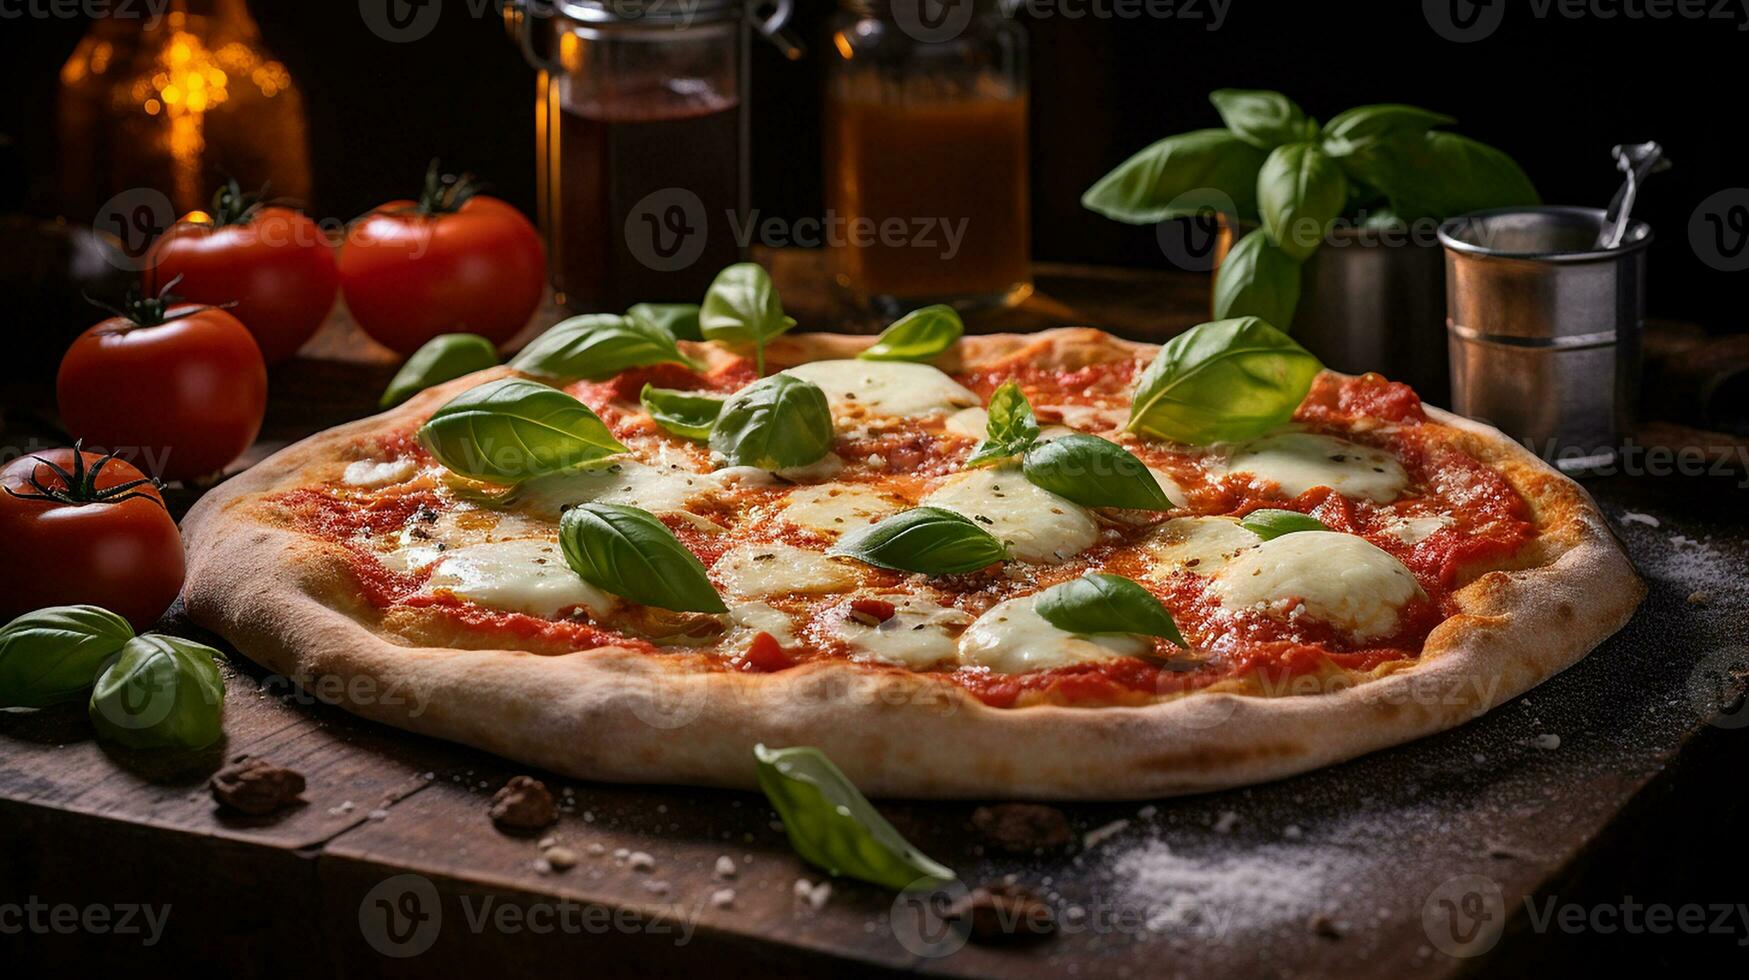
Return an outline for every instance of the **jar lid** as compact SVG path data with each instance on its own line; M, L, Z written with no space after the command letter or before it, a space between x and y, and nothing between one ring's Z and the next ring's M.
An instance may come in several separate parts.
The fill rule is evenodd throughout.
M684 26L697 21L718 21L738 17L743 6L742 0L553 0L552 5L564 16L577 21L594 24L637 23Z

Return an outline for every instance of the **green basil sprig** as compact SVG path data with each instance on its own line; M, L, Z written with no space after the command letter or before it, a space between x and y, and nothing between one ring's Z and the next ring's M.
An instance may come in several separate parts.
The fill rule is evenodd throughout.
M498 365L499 361L496 349L492 342L478 335L466 333L454 333L436 336L416 350L399 369L379 399L379 408L389 408L432 386Z
M1232 211L1238 218L1255 219L1257 212L1257 177L1268 154L1224 129L1203 129L1160 140L1135 154L1087 190L1081 198L1082 206L1111 219L1132 224L1153 224L1167 219L1195 217L1212 208Z
M511 484L627 451L595 413L577 399L557 389L523 379L501 379L468 390L438 409L417 432L418 441L451 471L474 479Z
M780 298L768 273L756 263L739 263L725 268L715 277L700 308L699 323L702 335L709 340L752 345L755 349L757 373L764 375L764 347L770 340L792 328L796 321L784 314Z
M91 604L43 608L21 616L0 628L0 707L41 707L82 698L89 692L104 664L135 636L126 618Z
M696 363L679 351L675 338L663 328L647 320L611 314L592 314L565 319L537 337L511 360L510 365L521 372L554 381L601 380L628 369L670 363L696 368Z
M1033 484L1083 506L1159 511L1170 510L1174 507L1153 475L1141 461L1120 446L1096 436L1077 433L1038 443L1027 451L1022 466L1024 477Z
M1168 341L1137 382L1127 429L1147 436L1194 445L1249 439L1290 420L1321 368L1318 360L1281 332L1254 316L1204 323Z
M1342 167L1312 142L1283 144L1273 151L1259 174L1259 207L1264 228L1273 242L1293 259L1303 261L1318 249L1334 220L1342 214L1348 200L1349 186Z
M1304 531L1329 531L1329 527L1310 515L1283 509L1259 509L1248 514L1239 522L1241 526L1267 541L1286 534Z
M1342 112L1325 124L1319 135L1319 144L1328 155L1340 158L1368 149L1384 141L1404 136L1416 136L1436 127L1453 124L1457 121L1450 116L1413 106L1401 104L1377 104L1357 107Z
M870 347L856 355L859 359L883 361L927 361L951 347L964 333L964 324L958 312L948 305L932 305L911 312L887 327Z
M1541 200L1532 182L1516 162L1500 150L1464 136L1442 131L1430 131L1381 141L1340 160L1344 169L1385 195L1398 218L1405 221L1428 218L1437 219L1489 208L1538 204Z
M754 748L759 783L783 823L792 847L802 858L836 876L843 875L896 890L936 885L955 880L954 872L921 853L890 824L819 749L801 746L771 750L761 744Z
M561 550L568 564L584 581L611 594L639 604L677 611L720 613L728 611L698 560L655 515L636 507L588 502L568 509L561 518L559 536Z
M1211 310L1217 319L1249 314L1273 323L1291 323L1300 296L1302 275L1300 264L1271 240L1265 231L1260 228L1250 232L1231 248L1221 263L1222 273L1215 278Z
M700 306L695 304L657 303L639 303L629 308L625 314L629 319L658 328L677 340L704 341L700 328Z
M993 392L989 404L985 439L978 444L965 462L967 467L978 467L996 464L1024 452L1037 441L1041 430L1029 402L1016 382L1007 381Z
M1209 97L1230 132L1252 146L1265 150L1271 150L1282 145L1311 139L1318 133L1318 127L1295 102L1280 93L1271 91L1222 89L1211 93Z
M126 642L116 660L98 677L89 702L89 715L99 737L133 748L203 748L222 736L221 715L226 690L215 661L224 655L212 647L178 637L148 633Z
M640 402L644 409L660 427L676 435L697 441L708 440L712 427L723 409L724 399L691 391L660 389L646 383L640 393Z
M828 402L822 390L816 384L782 373L761 379L735 393L724 404L708 437L711 450L724 456L731 464L778 470L804 466L820 460L832 447L834 434Z
M1162 637L1179 646L1187 645L1169 612L1154 594L1130 579L1108 573L1090 573L1080 578L1056 585L1038 594L1033 606L1040 616L1056 628L1082 635L1123 634Z
M936 576L974 571L1009 558L1007 550L1000 541L973 521L955 512L933 507L918 507L888 517L876 523L845 535L826 553L833 556L849 557L877 567Z

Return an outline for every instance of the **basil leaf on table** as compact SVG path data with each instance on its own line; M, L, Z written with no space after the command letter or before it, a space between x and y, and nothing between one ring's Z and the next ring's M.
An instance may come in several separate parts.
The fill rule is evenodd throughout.
M523 379L502 379L468 390L438 409L416 433L419 442L452 472L474 479L511 484L627 451L595 413L577 399L557 389Z
M826 553L831 556L849 557L877 567L936 576L974 571L1008 559L1007 550L999 540L971 520L955 512L933 507L917 507L886 518L876 523L845 535Z
M1290 420L1321 368L1319 361L1284 334L1254 316L1204 323L1168 341L1138 380L1126 429L1152 437L1193 445L1249 439Z
M1303 261L1316 251L1330 225L1346 208L1349 190L1347 179L1340 165L1311 142L1284 144L1274 150L1264 164L1258 179L1258 201L1263 224L1271 239L1292 258Z
M104 664L135 636L126 618L94 605L74 605L43 608L23 615L0 628L0 707L41 707L82 698L89 692Z
M1249 315L1259 317L1272 323L1291 324L1299 300L1301 288L1301 265L1271 241L1262 228L1250 232L1231 248L1216 270L1212 296L1213 315L1220 319Z
M681 437L698 441L708 441L712 427L722 411L724 400L718 397L700 394L696 392L656 388L647 382L640 393L640 404L661 428Z
M561 518L559 536L561 550L568 564L585 582L611 594L639 604L676 611L723 613L727 610L698 558L653 514L635 507L588 502L568 509Z
M964 327L961 317L952 307L938 304L921 308L906 315L888 326L873 345L856 355L859 359L883 361L925 361L945 351L963 335Z
M146 634L128 641L121 649L119 657L98 677L89 702L89 716L100 738L135 748L203 748L222 736L221 715L226 691L215 660L224 658L219 650L193 641L160 634Z
M379 400L379 408L389 408L432 386L498 365L498 354L492 342L478 335L465 333L440 334L424 344L407 359L389 383Z
M1225 125L1236 137L1259 149L1270 150L1281 145L1310 139L1317 131L1317 126L1295 102L1280 93L1271 91L1223 89L1211 92L1209 99L1220 114Z
M1325 124L1319 135L1320 147L1330 156L1343 157L1369 148L1384 140L1406 136L1419 136L1434 127L1456 123L1453 117L1417 107L1403 104L1377 104L1356 107L1342 112Z
M802 858L836 876L846 876L900 891L916 885L931 886L955 880L954 872L921 853L890 824L819 749L799 746L773 750L761 744L754 748L759 784L780 817L793 848Z
M1267 154L1223 129L1204 129L1162 139L1141 150L1095 183L1081 197L1081 206L1114 220L1134 224L1152 224L1169 219L1196 216L1211 208L1231 211L1238 217L1248 219L1256 217L1258 176Z
M1240 526L1267 541L1290 533L1305 531L1329 531L1329 527L1310 515L1283 509L1261 509L1252 512L1241 519Z
M1016 382L1007 381L995 390L989 402L986 436L975 448L966 461L966 467L978 467L995 464L1024 452L1038 440L1040 428L1030 404Z
M834 434L827 398L817 385L786 373L763 378L733 394L724 404L709 435L709 448L727 458L732 465L751 466L768 470L779 470L808 465L824 457L833 444Z
M1090 573L1080 578L1054 586L1038 594L1034 607L1041 617L1057 628L1080 635L1126 634L1162 637L1181 647L1187 645L1169 612L1154 594L1130 579L1106 573Z
M625 314L629 319L661 329L677 340L704 341L700 328L700 307L696 304L640 303L629 308Z
M699 321L700 330L705 339L736 344L749 344L755 347L757 373L764 374L764 348L767 342L793 327L796 321L784 314L780 298L768 273L756 263L739 263L725 268L715 277L700 308Z
M1085 434L1071 434L1037 444L1027 451L1023 460L1023 475L1033 484L1083 506L1160 511L1170 510L1174 507L1153 475L1142 462L1122 447L1099 437Z
M671 363L693 368L696 364L679 351L674 337L661 327L647 321L613 314L591 314L565 319L537 337L510 361L510 365L520 371L546 379L563 382L604 379L631 368Z

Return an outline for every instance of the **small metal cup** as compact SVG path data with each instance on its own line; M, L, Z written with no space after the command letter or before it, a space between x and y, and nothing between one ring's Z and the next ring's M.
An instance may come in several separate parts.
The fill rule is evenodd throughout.
M1646 249L1654 237L1645 222L1632 221L1619 248L1599 249L1595 244L1606 223L1604 210L1575 207L1536 207L1480 211L1449 220L1438 231L1445 250L1447 316L1453 407L1460 414L1490 422L1566 472L1585 472L1613 464L1636 407L1646 274Z

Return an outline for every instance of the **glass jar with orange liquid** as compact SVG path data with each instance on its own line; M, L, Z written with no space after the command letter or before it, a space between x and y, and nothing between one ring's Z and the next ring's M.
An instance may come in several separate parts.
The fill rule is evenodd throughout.
M855 308L887 318L923 305L945 302L965 310L1012 302L1030 293L1027 122L1028 100L1027 40L1022 27L1004 15L996 0L839 0L843 8L833 28L825 104L825 188L828 268L840 295Z

